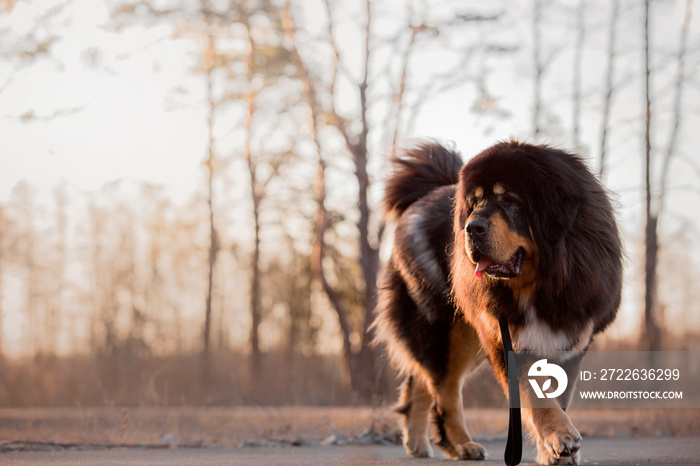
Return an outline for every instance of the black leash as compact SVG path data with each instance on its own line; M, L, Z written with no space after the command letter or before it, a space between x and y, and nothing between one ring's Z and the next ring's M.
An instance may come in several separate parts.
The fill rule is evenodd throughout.
M522 456L522 430L520 412L520 399L519 386L515 361L515 357L506 318L502 315L499 319L499 324L502 338L504 355L506 364L508 384L509 412L510 410L508 437L504 456L505 464L509 466L515 466L520 463Z

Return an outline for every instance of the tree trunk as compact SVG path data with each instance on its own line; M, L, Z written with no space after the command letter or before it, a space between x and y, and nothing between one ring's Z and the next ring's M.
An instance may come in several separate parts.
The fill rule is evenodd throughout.
M656 295L657 280L656 279L656 270L658 262L658 237L657 232L658 218L655 216L649 216L647 220L645 239L645 303L644 323L645 333L642 339L644 349L650 351L657 351L661 350L661 331L658 320L656 310L657 306Z
M58 345L58 336L61 331L61 318L63 311L63 298L66 285L67 243L67 214L68 198L64 187L58 187L53 190L55 201L56 214L55 221L55 228L57 237L55 245L56 261L54 265L55 295L51 301L46 324L46 332L47 350L49 354L56 354Z
M362 271L364 284L363 305L365 312L363 322L361 346L357 363L354 389L363 401L368 401L371 396L375 374L375 352L370 344L369 327L373 319L374 310L376 305L378 265L378 250L369 244L369 226L370 212L367 200L367 193L369 185L367 170L366 133L361 145L357 149L355 159L359 189L359 203L360 217L358 221L358 225L360 248L360 263ZM362 123L367 124L364 118Z
M261 313L260 266L260 230L259 199L257 195L253 202L254 234L254 242L252 264L250 291L250 301L251 323L250 342L251 348L250 371L252 386L257 388L261 371L261 353L259 341L259 329L262 318ZM255 190L254 185L250 189Z
M214 160L214 152L213 119L215 107L213 92L213 81L212 77L213 65L213 58L215 53L213 36L208 35L209 43L206 53L209 60L207 64L207 96L209 108L207 123L208 131L207 158L204 164L207 170L207 201L209 217L209 231L210 235L208 261L208 272L207 293L205 303L205 319L203 333L203 348L201 356L201 386L205 399L208 394L211 377L211 357L210 353L212 298L215 266L218 250L218 238L215 225L213 202Z
M248 36L250 50L247 60L248 83L250 87L248 96L246 97L247 107L247 113L245 123L245 153L250 183L250 193L252 202L253 214L254 241L251 267L250 298L251 325L250 336L250 344L251 350L249 371L253 392L257 391L261 369L261 354L259 340L259 328L261 321L260 259L260 204L262 196L258 189L257 170L256 163L253 159L251 144L252 134L252 122L255 110L255 104L256 94L252 87L253 75L253 57L255 44L246 17L245 24Z
M368 203L367 195L369 188L369 180L367 168L368 162L368 145L369 123L367 117L367 96L370 50L370 38L371 16L370 3L366 0L365 56L364 61L364 73L363 80L359 87L362 130L360 134L358 143L349 147L353 157L359 187L358 202L360 216L357 224L359 235L360 265L362 270L364 287L363 304L365 313L363 323L361 347L357 363L357 369L355 391L364 401L368 401L373 392L373 385L375 377L375 355L373 349L370 345L369 329L376 304L378 265L378 249L371 246L369 239L369 233L370 209Z
M356 368L350 338L351 331L348 319L348 312L339 293L329 283L323 269L324 246L324 239L327 223L325 204L325 165L319 151L319 162L317 166L317 174L315 188L315 194L317 206L315 221L316 236L311 253L311 266L314 274L320 282L323 290L336 312L340 329L343 346L343 358L345 362L345 368L341 373L347 387L354 394L357 382Z
M645 202L646 209L645 248L645 288L644 311L644 333L641 339L646 350L651 351L659 351L661 346L660 331L655 312L656 304L656 273L658 246L657 227L657 216L652 213L651 170L651 121L650 70L650 35L649 26L650 0L645 0L644 31L644 41L645 73L644 77L645 95Z
M655 207L651 205L651 193L649 188L650 178L650 151L651 145L649 141L650 123L649 78L649 47L648 40L649 36L648 23L649 5L647 0L646 9L645 35L646 39L645 47L647 76L646 84L647 98L647 156L646 160L647 190L647 225L645 239L646 258L645 265L645 334L642 338L646 348L651 351L658 351L662 349L663 337L662 327L663 323L662 307L657 301L657 281L656 270L658 262L658 229L659 219L664 210L667 186L671 162L676 151L677 140L680 130L682 116L683 88L685 76L685 57L687 50L687 44L688 30L692 12L692 0L687 0L685 17L681 31L681 36L677 62L677 72L673 105L673 116L669 138L663 161L657 201Z

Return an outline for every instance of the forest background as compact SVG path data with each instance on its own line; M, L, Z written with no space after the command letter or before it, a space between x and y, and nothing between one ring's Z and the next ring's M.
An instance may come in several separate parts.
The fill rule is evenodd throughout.
M580 152L613 195L626 250L624 299L617 322L595 342L594 349L698 350L700 288L693 285L700 262L700 162L692 137L700 121L700 29L692 0L358 1L206 0L2 0L0 10L0 407L191 405L325 405L392 402L397 378L368 333L381 265L390 250L392 230L382 219L380 202L390 154L426 137L450 144L469 158L493 143L512 137ZM488 377L479 377L481 397L469 402L502 406L503 396Z

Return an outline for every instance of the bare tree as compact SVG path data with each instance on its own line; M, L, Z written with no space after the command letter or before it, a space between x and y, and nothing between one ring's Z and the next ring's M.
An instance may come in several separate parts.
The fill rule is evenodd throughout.
M645 275L644 324L641 339L642 344L648 351L659 351L662 347L662 332L661 325L663 318L657 298L657 272L659 245L658 227L668 189L668 182L671 163L676 152L678 136L682 122L683 91L686 72L685 64L688 47L688 33L692 11L692 0L686 0L686 9L681 31L680 43L677 56L677 67L673 103L673 116L667 145L662 163L662 170L656 197L653 191L652 156L652 143L651 139L652 121L650 46L650 0L645 0L644 17L644 69L645 103L646 107L645 118L645 214L646 221L645 236Z
M207 210L208 242L207 248L206 289L204 300L204 320L202 326L199 385L206 397L211 380L211 358L213 310L216 278L217 259L221 248L216 209L216 188L223 163L215 147L216 143L215 126L218 113L224 100L218 95L217 78L216 74L226 63L219 48L219 35L222 30L220 24L226 14L216 10L211 0L200 0L194 9L188 12L188 17L177 30L180 34L190 36L202 46L197 70L203 74L206 99L206 144L203 165L205 172L205 199ZM124 1L116 4L113 13L113 19L118 22L142 18L154 23L168 21L178 24L182 19L183 10L177 5L165 3L155 6L147 2L134 2Z
M340 293L331 285L323 266L325 254L325 234L328 227L328 216L326 207L325 162L319 136L318 123L324 115L328 115L333 125L339 130L351 152L360 189L358 203L360 207L360 218L357 225L360 232L360 262L365 280L365 299L374 300L372 293L376 293L376 275L377 271L376 250L371 247L368 240L369 210L367 202L367 187L369 182L367 172L367 137L369 130L369 124L367 120L367 82L368 78L370 10L368 0L365 4L366 17L365 34L364 72L362 81L358 86L360 101L360 121L361 129L359 135L351 136L344 120L338 114L332 101L329 109L322 110L319 103L316 89L319 85L312 81L311 75L297 48L296 29L288 3L284 12L283 25L292 45L292 56L298 68L299 76L304 88L304 94L311 113L310 122L318 156L316 180L314 189L317 206L315 224L316 236L312 253L312 267L337 315L343 342L343 351L346 367L345 374L349 384L356 393L360 377L354 357L350 337L352 331L349 321L349 312ZM339 52L334 42L330 3L326 2L329 24L328 35L334 52L333 77L328 90L332 100L335 94L335 85L339 70ZM364 309L373 309L373 301L369 301L369 306Z
M376 303L377 280L379 263L378 250L378 244L374 245L370 244L370 234L369 227L371 210L368 201L368 189L370 184L368 172L368 162L369 156L368 137L370 126L368 119L368 99L367 92L369 84L369 73L371 53L371 32L372 17L370 1L366 0L364 5L365 15L363 72L361 80L357 86L359 96L361 129L358 134L353 134L347 126L345 122L336 111L332 112L332 122L341 133L352 156L359 190L358 195L359 218L357 222L357 227L359 234L360 265L362 272L364 290L362 302L365 312L361 332L361 345L358 364L358 376L363 382L363 386L356 387L365 399L371 396L373 383L375 376L375 364L374 349L369 345L368 329L372 321L371 312L375 307ZM328 7L329 19L331 12ZM334 32L330 30L331 37ZM332 25L331 19L328 25Z
M51 250L56 257L52 262L50 271L52 287L49 292L51 297L47 310L45 335L47 348L50 354L56 354L58 338L61 328L61 320L63 315L64 297L66 285L68 218L67 219L68 199L65 185L54 188L53 193L55 201L55 242Z
M644 9L644 96L645 100L644 127L645 153L644 164L645 186L645 217L646 221L645 234L645 276L644 323L644 331L643 338L647 350L652 351L659 350L661 343L661 333L655 313L656 295L656 270L658 247L657 227L658 217L652 210L651 144L651 124L652 114L651 89L650 38L650 0L645 0Z
M379 261L378 251L384 227L382 222L375 219L369 196L371 183L369 169L371 154L370 134L383 136L376 139L392 150L396 147L405 113L417 112L421 104L430 94L470 79L469 56L461 59L450 73L436 74L425 85L409 89L410 77L409 69L419 38L438 38L452 27L456 29L470 22L493 21L493 16L461 14L447 24L429 25L424 22L414 22L419 15L413 15L409 7L409 26L402 29L397 37L378 37L373 34L375 15L372 2L366 0L359 5L357 27L362 46L360 60L353 68L360 71L355 75L350 72L343 56L343 49L337 42L337 5L324 1L327 25L323 40L331 55L326 72L319 72L299 53L298 26L287 8L285 26L307 103L311 111L311 126L318 157L315 191L317 210L315 225L316 237L312 257L312 267L338 318L343 344L343 351L353 392L366 399L372 396L377 376L375 365L377 358L371 345L368 330L372 320L372 311L375 307ZM356 305L341 290L338 283L332 283L329 277L325 259L331 256L324 237L329 227L329 215L326 202L326 162L320 132L330 128L341 139L353 168L353 179L358 187L356 231L357 261L359 272ZM389 83L389 92L383 95L382 103L389 109L381 129L370 120L371 107L380 99L369 97L372 91L386 84L378 81L388 76L397 77ZM340 100L339 83L351 86L355 102L354 112L342 111L335 104ZM393 51L391 62L379 65L374 61L375 53L388 45ZM406 95L410 90L413 96L412 107L405 106ZM352 339L358 335L357 351L353 350ZM351 283L350 277L346 277L344 282Z
M39 252L39 237L36 222L36 207L32 188L25 182L20 182L13 188L9 205L10 214L14 225L10 248L13 252L14 261L21 272L18 275L22 280L24 286L22 295L26 321L26 327L25 343L30 350L30 354L37 355L42 352L44 342L41 336L41 287L44 281L40 275Z
M325 243L325 235L328 225L326 201L325 170L326 166L319 137L318 123L323 116L318 101L310 73L300 55L297 48L296 29L291 13L291 8L288 1L282 12L282 24L290 44L291 57L296 67L303 89L303 94L310 111L309 122L317 155L316 174L314 188L314 196L317 207L314 222L315 237L311 254L311 269L314 275L320 282L325 293L335 310L340 326L343 345L344 367L342 373L347 382L347 386L353 386L353 373L354 363L350 335L351 330L348 320L348 312L340 294L330 283L323 266ZM336 52L335 60L339 59Z
M683 114L683 104L684 90L687 73L686 66L686 57L688 50L688 40L690 24L692 13L693 0L686 0L686 6L684 18L681 28L681 32L676 61L676 71L675 76L673 106L672 111L673 117L671 122L671 126L662 164L661 176L657 207L659 217L664 210L665 201L668 189L669 176L672 159L676 155Z
M248 188L252 209L253 244L251 258L249 297L251 318L250 341L251 354L249 364L252 387L258 386L263 370L260 343L260 327L264 314L263 295L263 281L267 280L261 246L261 234L263 230L263 203L267 204L269 185L278 179L280 169L287 161L290 152L289 147L272 150L267 142L273 133L282 140L284 132L281 127L286 115L298 102L298 97L290 91L287 79L290 75L289 66L293 60L282 43L282 29L279 8L272 3L264 1L237 6L235 19L244 31L242 42L247 45L240 62L246 69L241 92L234 92L230 99L238 101L243 108L243 155L248 173ZM268 97L277 92L283 92L288 100L280 104L272 104ZM280 205L275 205L274 209L282 211ZM259 170L261 163L267 170ZM296 134L297 128L295 124L292 129ZM294 136L288 142L293 145ZM265 18L267 22L256 21Z
M207 171L206 185L207 189L207 199L209 226L208 277L205 304L205 317L203 331L203 342L201 359L202 375L201 377L205 392L208 390L211 374L211 361L210 350L212 311L212 298L214 282L214 276L216 261L219 250L219 244L215 221L214 200L214 180L216 168L216 161L214 149L214 114L217 106L213 92L213 74L216 67L216 38L207 23L207 46L204 57L206 80L208 110L207 117L207 154L204 164Z
M258 174L258 162L253 152L254 118L258 111L257 102L258 94L270 81L256 63L264 54L263 47L256 42L250 22L251 16L256 12L241 8L239 20L245 30L248 49L243 60L246 68L246 90L242 97L245 106L244 127L244 143L243 152L249 177L249 189L252 206L253 234L253 244L250 281L250 309L251 319L250 342L251 354L249 365L252 387L257 387L262 370L259 328L262 320L261 261L261 203L264 199L265 183ZM265 61L269 66L271 70L280 68L279 63L271 63L276 59L271 56ZM260 78L264 84L256 85L256 78ZM277 33L269 30L268 34ZM261 11L265 8L263 4Z
M585 13L586 9L586 0L579 0L576 18L576 39L574 51L574 58L573 81L572 85L573 89L572 130L572 141L575 148L580 148L581 144L580 138L581 110L581 84L583 73L582 65L584 48L586 33L586 17Z
M259 341L259 328L261 321L261 302L260 279L261 270L260 257L260 205L262 198L257 177L257 164L253 157L251 145L253 117L255 112L256 92L253 85L254 72L253 67L253 60L255 44L246 16L243 21L245 25L248 37L250 51L247 57L247 72L249 88L248 94L245 98L247 109L244 126L245 130L244 154L250 179L250 194L252 202L254 236L253 243L250 295L250 306L251 320L250 343L251 349L250 370L253 386L257 386L257 382L261 366L261 355Z
M614 86L615 71L616 51L617 46L616 41L618 22L620 15L620 0L613 0L612 4L608 36L608 46L604 97L602 118L601 123L601 131L599 163L599 174L601 178L605 171L605 165L608 147L608 139L610 128L610 118L612 110L612 106L615 87Z
M542 20L543 0L534 0L533 9L533 53L534 75L532 127L532 133L534 138L538 137L542 131L541 123L542 115L542 89L545 70L545 65L543 56L541 32L542 26Z
M119 18L142 14L150 21L168 20L177 25L181 35L190 35L203 48L198 69L203 76L206 88L206 111L207 143L204 163L209 236L208 247L207 280L202 338L201 378L205 388L210 377L215 305L223 303L223 290L217 290L218 260L220 253L229 251L223 234L225 213L217 208L217 196L221 195L221 185L230 179L227 166L238 157L245 162L246 190L251 202L252 245L249 257L236 257L250 264L248 289L251 326L249 333L250 355L249 373L253 387L261 369L261 351L259 328L263 319L262 283L264 279L264 259L261 248L262 216L267 184L274 179L284 158L276 152L265 153L264 131L280 131L273 125L293 104L286 101L273 110L270 101L264 101L266 91L275 86L277 79L287 74L288 57L280 39L278 11L274 3L266 1L216 3L208 0L200 0L193 11L182 10L174 3L161 4L157 8L150 4L139 4L139 13L135 13L134 5L124 4L117 11ZM231 118L230 130L242 132L241 143L236 145L230 158L222 155L217 147L226 138L218 131L224 116ZM265 170L261 176L259 168L261 162L272 171ZM269 121L256 115L265 111ZM181 23L183 14L187 19L186 23ZM222 314L217 322L224 322Z
M547 133L552 114L545 103L545 84L556 58L564 50L563 42L549 39L551 35L550 30L552 26L546 15L557 4L552 0L533 0L532 7L532 19L531 23L532 35L532 56L533 76L532 125L531 134L534 140L542 139ZM585 29L583 13L583 5L579 10L578 22L579 32L575 54L583 54L583 48L585 36ZM576 99L580 99L580 84L574 83L574 120L578 119L576 115L580 113L580 108L576 108ZM574 62L574 67L578 66L577 62L581 59L577 55ZM575 73L574 80L578 79L582 73Z

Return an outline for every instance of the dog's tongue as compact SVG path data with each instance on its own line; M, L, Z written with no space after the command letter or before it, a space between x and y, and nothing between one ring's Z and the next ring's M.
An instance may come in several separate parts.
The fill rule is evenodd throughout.
M489 260L483 259L477 263L475 271L475 274L478 279L482 279L483 271L487 268L493 264Z

